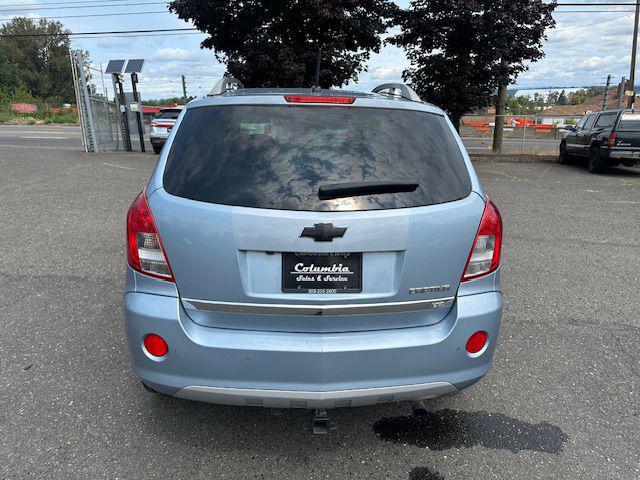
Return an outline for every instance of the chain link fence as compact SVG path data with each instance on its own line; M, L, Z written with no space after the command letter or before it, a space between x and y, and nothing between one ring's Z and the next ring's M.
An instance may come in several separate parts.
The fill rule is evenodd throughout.
M95 140L98 151L119 150L119 141L116 112L116 107L114 102L109 101L103 97L98 97L90 96L91 108L93 116L93 125L95 133Z
M545 117L543 113L536 115L505 115L499 117L503 124L503 136L502 153L509 154L557 155L560 142L565 132L564 126L576 124L582 116ZM496 116L483 115L467 115L461 120L460 134L469 153L492 153L493 138Z

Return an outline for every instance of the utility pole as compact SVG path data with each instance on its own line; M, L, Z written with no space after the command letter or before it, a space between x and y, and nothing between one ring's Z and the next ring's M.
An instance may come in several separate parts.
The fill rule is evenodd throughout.
M189 102L188 101L186 86L186 80L184 75L181 75L182 86L183 92L183 97L185 105Z
M506 76L507 64L503 59L501 65L502 74L499 80L498 91L496 105L496 111L494 131L492 150L495 153L502 153L503 128L505 119L507 99L507 93L508 79Z
M603 101L602 110L606 110L607 106L608 94L611 83L612 76L610 73L607 78L606 84L604 92L604 96Z
M102 84L105 100L106 99L108 98L106 86L105 84L104 71L102 61L100 64L100 69Z
M640 0L636 0L635 18L634 27L633 40L631 61L631 65L629 81L630 86L628 90L633 91L635 86L635 78L636 62L637 48L638 32L640 20ZM634 95L629 97L628 103L628 107L631 108L635 101L635 92Z
M617 103L617 109L621 109L623 101L626 83L626 78L623 76L620 83L619 87Z

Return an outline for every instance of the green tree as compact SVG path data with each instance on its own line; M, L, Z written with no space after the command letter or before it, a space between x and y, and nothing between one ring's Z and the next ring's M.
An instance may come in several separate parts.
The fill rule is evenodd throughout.
M173 0L169 8L184 20L192 21L197 28L210 36L201 43L202 48L213 48L219 61L226 64L228 72L242 80L247 87L311 87L314 83L318 48L323 49L319 84L323 87L340 86L357 79L372 51L378 52L382 43L380 35L386 31L397 8L391 0L299 0L295 2L279 0Z
M0 43L0 91L9 96L10 96L19 88L24 86L20 76L20 69L18 64L12 62L9 58L6 51Z
M17 89L12 95L12 101L18 103L23 103L34 104L38 103L38 99L34 98L34 96L28 90L22 89Z
M509 97L508 103L509 111L514 114L521 115L525 115L537 113L541 110L543 101L541 96L538 93L535 100L527 95L523 95L516 97Z
M566 105L567 103L567 98L565 90L563 89L560 93L557 100L556 104L559 105Z
M16 66L18 74L18 85L13 85L9 82L0 84L1 89L23 87L36 97L45 98L60 95L67 101L72 101L74 97L69 58L69 31L65 29L62 23L44 19L38 20L22 17L16 17L0 27L0 49L6 58L5 64ZM4 77L0 73L0 81L4 82Z
M604 87L600 86L591 86L586 89L585 93L587 97L588 98L598 96L603 96L604 92Z
M541 48L545 30L555 24L551 15L556 3L545 3L541 0L412 0L408 9L399 12L396 19L402 31L389 42L404 48L411 63L410 67L402 74L425 100L438 104L448 112L456 127L462 115L474 109L488 105L495 91L499 89L497 113L503 112L507 102L506 89L526 67L526 62L536 61L544 55Z
M143 100L141 104L148 106L164 106L183 105L185 104L184 99L181 95L180 97L175 97L160 99L151 99ZM196 97L188 97L188 101L190 101Z
M572 105L579 105L585 102L587 98L587 94L585 90L581 89L574 92L570 95L569 102Z

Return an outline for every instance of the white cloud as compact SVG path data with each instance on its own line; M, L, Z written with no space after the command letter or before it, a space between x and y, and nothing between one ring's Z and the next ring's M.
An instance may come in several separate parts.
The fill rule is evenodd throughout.
M126 40L123 40L106 38L104 39L99 39L96 44L99 47L107 50L112 49L125 48L129 45Z
M156 50L152 57L152 60L157 61L184 61L193 60L199 57L199 53L198 50L187 50L180 48L175 48L167 47Z
M381 80L398 78L402 76L402 71L406 68L403 66L397 66L393 67L383 67L374 69L371 73L371 79L379 79Z

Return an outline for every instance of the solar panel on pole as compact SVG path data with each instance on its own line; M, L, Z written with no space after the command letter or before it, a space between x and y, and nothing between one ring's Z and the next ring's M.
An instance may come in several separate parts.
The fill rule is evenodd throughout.
M137 90L138 76L137 74L141 72L145 61L144 59L132 59L128 61L125 71L126 74L131 74L131 78L134 100L137 105L136 115L141 151L145 153L144 128L142 122L141 105L141 100Z
M145 60L143 59L132 59L128 61L125 71L125 73L139 73L142 71Z
M123 71L125 64L126 60L110 60L105 71L106 74L121 74Z

